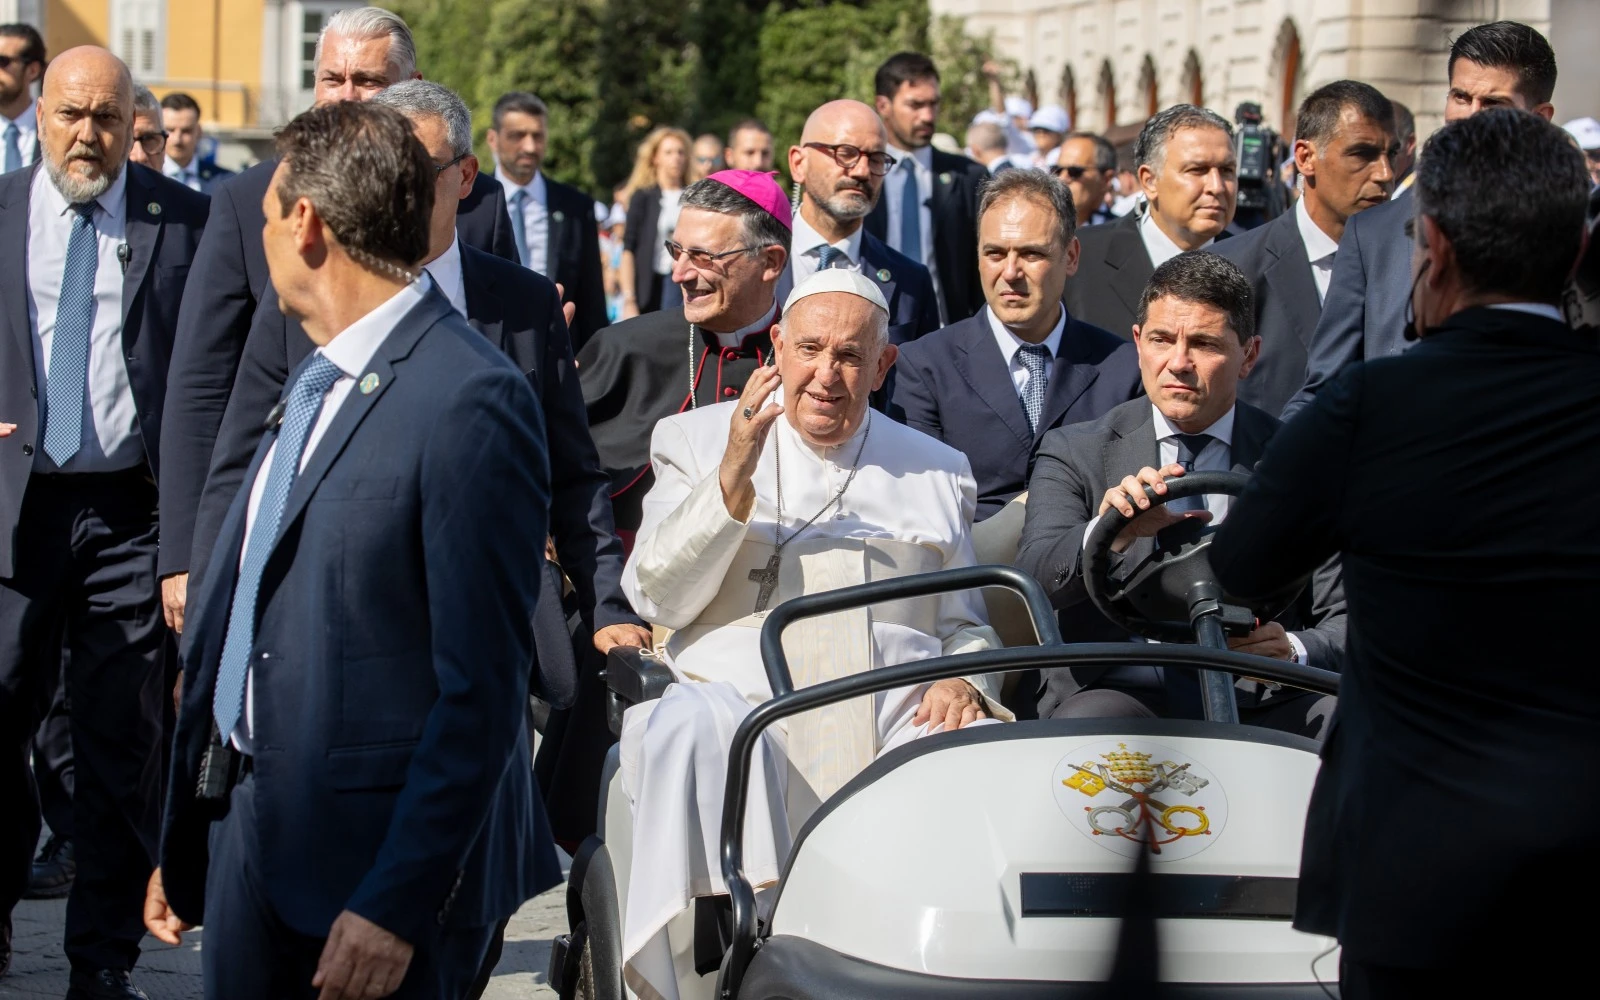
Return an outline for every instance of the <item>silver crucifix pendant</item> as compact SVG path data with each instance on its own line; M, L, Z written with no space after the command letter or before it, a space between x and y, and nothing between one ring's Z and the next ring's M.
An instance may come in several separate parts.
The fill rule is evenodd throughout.
M781 554L775 551L762 569L751 569L748 574L748 579L759 584L759 591L753 612L759 613L765 610L778 583Z

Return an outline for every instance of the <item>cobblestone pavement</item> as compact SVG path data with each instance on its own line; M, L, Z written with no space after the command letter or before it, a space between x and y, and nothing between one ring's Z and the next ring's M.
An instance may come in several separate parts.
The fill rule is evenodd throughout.
M557 995L545 984L552 936L565 931L564 884L526 903L508 926L504 952L484 1000L546 1000ZM0 998L61 1000L67 990L68 964L61 951L65 901L22 901L14 912L14 958L11 973L0 981ZM146 937L134 980L154 1000L198 1000L202 997L200 959L203 931L187 933L184 945L176 949Z

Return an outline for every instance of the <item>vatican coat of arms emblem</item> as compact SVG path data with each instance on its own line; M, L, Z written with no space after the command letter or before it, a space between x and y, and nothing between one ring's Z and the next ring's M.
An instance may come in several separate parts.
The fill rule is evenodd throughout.
M1175 749L1136 738L1095 742L1075 749L1059 762L1052 777L1056 802L1073 826L1097 844L1126 857L1134 857L1143 846L1149 849L1152 863L1171 862L1196 855L1216 840L1227 822L1227 799L1216 777L1200 763Z

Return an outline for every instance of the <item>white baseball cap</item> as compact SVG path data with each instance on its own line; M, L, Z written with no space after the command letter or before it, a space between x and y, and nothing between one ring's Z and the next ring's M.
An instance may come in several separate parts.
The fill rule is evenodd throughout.
M1005 110L1007 115L1014 118L1029 118L1033 113L1033 107L1029 101L1021 97L1014 96L1005 98L1004 103Z
M1577 142L1580 148L1586 151L1600 150L1600 122L1592 117L1581 117L1568 122L1563 127Z
M1065 109L1058 106L1043 106L1029 118L1028 126L1030 130L1041 129L1063 134L1070 130L1070 119Z

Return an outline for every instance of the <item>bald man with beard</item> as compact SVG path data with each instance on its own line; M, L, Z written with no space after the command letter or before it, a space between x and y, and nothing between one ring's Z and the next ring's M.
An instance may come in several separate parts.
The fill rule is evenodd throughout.
M939 328L937 300L927 267L903 255L864 229L864 222L879 201L886 173L893 166L882 121L870 106L854 100L836 100L820 106L808 117L800 142L787 152L790 171L800 191L799 211L794 221L791 261L778 286L778 298L783 301L791 289L821 269L846 268L862 274L875 283L889 305L889 340L898 346Z

